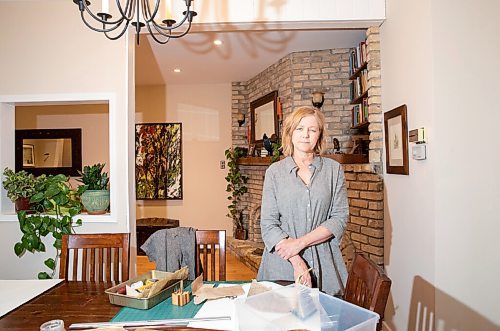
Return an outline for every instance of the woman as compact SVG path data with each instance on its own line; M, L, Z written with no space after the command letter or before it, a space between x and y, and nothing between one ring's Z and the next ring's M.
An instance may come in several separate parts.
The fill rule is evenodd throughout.
M266 248L263 255L257 278L261 280L294 280L301 276L302 285L317 287L322 291L332 295L343 295L347 272L339 246L348 218L348 204L343 170L338 162L319 156L326 144L324 134L324 115L314 107L299 107L285 121L282 140L285 159L271 165L266 172L264 183L261 212L261 231Z

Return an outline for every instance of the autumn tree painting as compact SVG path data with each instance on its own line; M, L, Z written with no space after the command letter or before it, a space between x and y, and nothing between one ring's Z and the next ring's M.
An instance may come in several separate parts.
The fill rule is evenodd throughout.
M135 146L136 156L136 199L171 199L175 200L182 199L182 168L181 123L157 123L155 124L136 124Z

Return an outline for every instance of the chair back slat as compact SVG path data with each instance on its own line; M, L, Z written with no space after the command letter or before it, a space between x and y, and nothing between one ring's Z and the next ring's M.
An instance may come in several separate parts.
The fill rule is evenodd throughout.
M78 252L76 249L73 254L73 265L77 265L78 263ZM73 279L76 279L77 275L77 268L73 268Z
M226 238L224 230L196 230L196 275L200 275L200 270L203 269L203 279L206 280L226 280ZM218 268L218 279L216 277L216 271ZM203 261L201 267L199 261ZM208 255L210 255L210 264L209 261ZM217 249L219 253L217 256Z
M385 274L384 270L363 254L356 253L349 273L344 295L344 300L375 312L381 316L376 330L381 330L384 312L392 282L389 277Z
M96 253L96 251L91 249L90 252L90 262L89 266L90 274L90 280L91 282L95 281L95 263L96 257L95 259ZM83 276L82 275L82 279L87 280L87 277L83 278Z
M119 233L117 234L93 234L71 235L64 235L62 244L61 259L60 278L75 281L105 282L112 281L116 282L128 280L129 240L129 233ZM70 250L73 255L73 261L72 266L69 264ZM78 259L78 250L82 250L82 261ZM81 275L80 280L78 277L78 268L81 268ZM68 279L68 274L72 274L72 279ZM121 263L121 280L119 266ZM72 268L72 271L68 270Z

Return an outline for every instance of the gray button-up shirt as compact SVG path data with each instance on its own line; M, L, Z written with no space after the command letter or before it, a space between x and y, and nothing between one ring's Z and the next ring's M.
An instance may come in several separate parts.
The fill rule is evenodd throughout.
M330 159L316 156L310 166L311 176L310 184L306 186L297 173L298 168L292 157L288 157L270 166L266 172L263 189L261 213L261 227L262 235L266 248L263 255L257 278L261 280L294 280L293 268L290 262L279 257L275 252L274 247L281 240L289 237L296 238L303 236L320 226L327 228L334 236L325 242L304 249L300 254L308 266L313 268L313 273L320 290L332 295L342 294L347 277L347 271L339 247L348 219L349 215L344 173L339 163Z

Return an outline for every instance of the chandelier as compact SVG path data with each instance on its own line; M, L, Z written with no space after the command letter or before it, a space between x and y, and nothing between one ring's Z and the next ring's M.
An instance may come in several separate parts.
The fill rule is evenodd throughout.
M192 10L192 0L184 0L186 8L182 14L183 18L178 22L171 18L166 18L160 21L160 9L165 7L165 0L126 0L126 3L122 6L123 0L111 0L116 2L116 7L113 13L118 13L118 18L114 18L110 13L109 8L109 0L102 0L101 12L94 13L90 8L91 2L87 0L73 0L74 3L78 5L82 19L86 26L95 31L99 32L103 32L108 39L115 40L121 37L127 30L130 23L134 27L136 32L136 41L139 45L139 36L142 28L146 27L149 33L154 40L161 44L165 44L172 38L181 38L189 32L193 18L198 14ZM177 31L186 21L187 23L183 30ZM163 1L163 6L160 5ZM152 6L149 5L152 1Z

